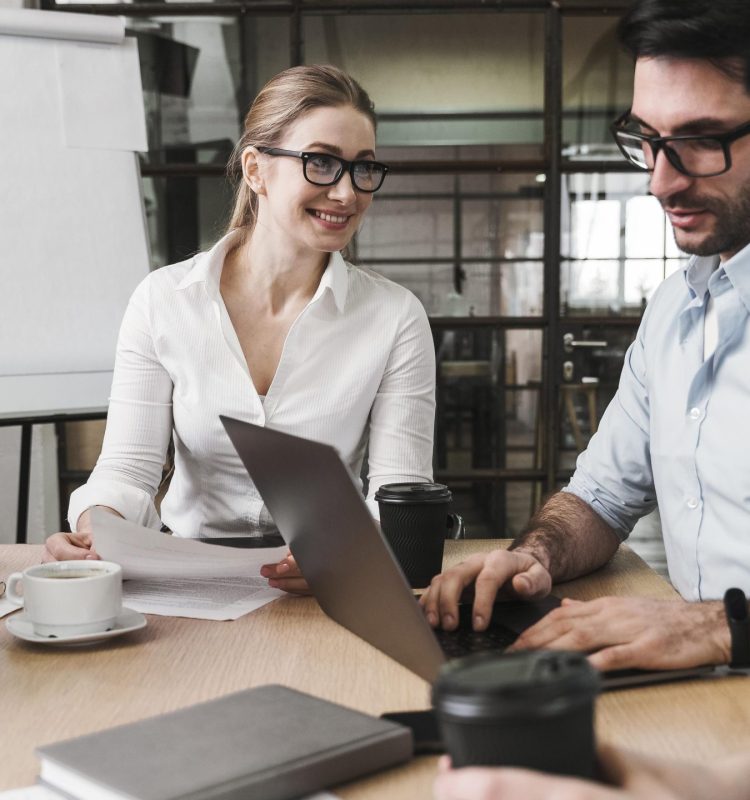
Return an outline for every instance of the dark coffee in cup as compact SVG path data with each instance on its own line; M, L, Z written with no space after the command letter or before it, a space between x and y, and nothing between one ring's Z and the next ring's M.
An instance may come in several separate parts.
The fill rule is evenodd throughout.
M410 585L416 588L428 587L432 577L441 572L445 537L451 534L451 529L462 525L460 518L449 513L452 496L450 490L441 483L399 483L385 484L378 489L375 498L379 505L381 528Z
M522 767L563 775L594 778L596 762L594 727L594 701L600 689L599 675L583 654L560 651L533 651L503 655L481 654L452 661L443 668L433 688L433 703L445 746L455 768L473 765Z
M64 571L50 569L46 571L39 571L39 576L47 579L62 580L87 578L105 575L108 571L93 567L91 568L66 570Z

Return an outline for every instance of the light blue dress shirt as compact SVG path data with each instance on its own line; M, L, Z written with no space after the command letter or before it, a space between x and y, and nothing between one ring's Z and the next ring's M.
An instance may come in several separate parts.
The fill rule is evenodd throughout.
M625 540L638 518L659 506L670 578L685 600L720 599L727 588L737 585L750 595L750 280L750 245L721 265L717 257L692 257L685 270L672 275L660 286L646 310L634 343L628 348L618 390L585 452L579 456L576 470L566 490L586 501ZM713 299L718 322L718 341L714 352L704 361L704 322L709 294Z

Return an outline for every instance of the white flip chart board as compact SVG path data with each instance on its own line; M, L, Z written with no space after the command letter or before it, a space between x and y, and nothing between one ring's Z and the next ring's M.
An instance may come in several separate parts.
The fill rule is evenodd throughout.
M136 152L148 149L136 41L126 35L120 19L73 13L0 9L0 416L18 416L107 407L117 334L130 293L149 270L149 250Z

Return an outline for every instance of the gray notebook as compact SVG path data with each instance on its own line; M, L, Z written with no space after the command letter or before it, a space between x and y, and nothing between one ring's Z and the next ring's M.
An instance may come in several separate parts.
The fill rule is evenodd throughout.
M273 800L290 800L406 761L414 754L411 730L282 686L269 685L243 691L167 714L39 748L37 753L41 759L40 782L79 800Z

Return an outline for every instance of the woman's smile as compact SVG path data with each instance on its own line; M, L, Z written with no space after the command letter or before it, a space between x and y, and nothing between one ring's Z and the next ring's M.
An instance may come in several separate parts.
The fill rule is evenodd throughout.
M348 225L349 221L353 215L345 215L331 211L327 211L316 209L307 209L307 213L313 217L324 227L331 230L342 230Z

